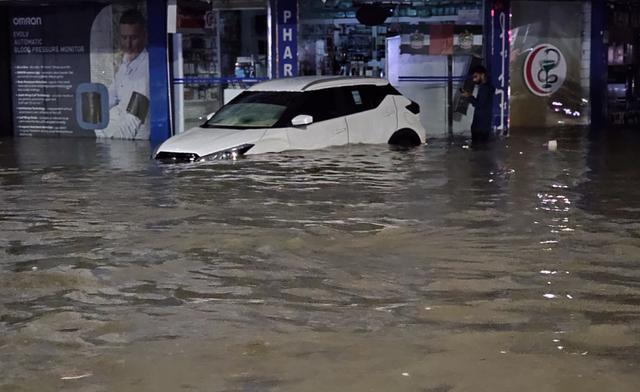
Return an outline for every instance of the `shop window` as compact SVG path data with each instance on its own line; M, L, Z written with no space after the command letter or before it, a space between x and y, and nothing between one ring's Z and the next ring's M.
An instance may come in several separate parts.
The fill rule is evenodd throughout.
M475 26L483 25L482 15L483 1L477 0L428 2L393 2L385 6L385 17L376 25L365 25L357 21L356 17L363 7L372 7L363 2L329 1L310 1L300 2L300 26L298 40L299 71L301 75L340 75L385 77L386 38L400 35L410 35L428 25L439 25L443 24L469 27L472 34Z
M385 78L405 96L424 108L420 114L420 122L435 133L446 133L448 124L454 132L469 132L472 115L458 116L450 120L447 115L447 104L453 106L460 83L465 80L472 58L482 58L484 53L483 42L484 2L480 0L448 0L409 2L373 2L390 7L389 14L380 25L367 26L357 21L358 9L372 2L352 1L299 1L298 61L299 75L333 75L378 77ZM388 94L396 95L398 91L389 91L371 86L359 91L363 106L352 104L355 112L372 109L378 106ZM454 80L452 102L448 103L448 79L447 56L453 56L452 76ZM347 95L345 99L353 101L353 96Z
M512 127L542 127L589 124L589 101L590 59L589 52L583 49L590 46L591 6L588 1L512 1L512 9L510 55L510 122Z
M608 122L613 125L632 126L637 126L640 121L640 58L638 48L640 44L640 5L635 2L611 2L607 8L606 22L607 30L606 34L607 56L607 104Z
M187 0L178 0L178 32L182 38L182 47L181 58L184 75L173 76L184 80L182 96L184 105L181 119L180 112L176 112L175 121L178 132L197 126L203 123L207 115L216 111L250 86L267 77L267 18L266 1L247 1L239 2Z

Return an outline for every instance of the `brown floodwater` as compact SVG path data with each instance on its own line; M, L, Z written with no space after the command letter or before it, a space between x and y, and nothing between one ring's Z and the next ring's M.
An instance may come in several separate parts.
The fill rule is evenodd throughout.
M149 160L150 148L144 143L54 139L5 139L0 142L0 391L410 391L433 392L486 391L497 392L638 391L640 375L640 132L612 131L592 139L583 130L539 131L519 132L486 148L468 148L463 139L439 140L406 152L383 146L356 146L257 156L238 161L187 165L161 165ZM558 140L558 151L550 151L545 144L551 138Z

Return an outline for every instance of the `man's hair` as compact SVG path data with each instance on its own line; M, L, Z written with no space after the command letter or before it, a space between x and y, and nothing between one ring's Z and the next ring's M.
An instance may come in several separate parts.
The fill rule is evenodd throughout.
M122 14L119 23L120 25L124 24L131 25L139 24L145 27L145 19L141 13L136 9L129 9Z
M470 71L470 73L471 75L476 73L481 74L487 74L487 70L484 66L480 65L476 65L478 66L474 66Z

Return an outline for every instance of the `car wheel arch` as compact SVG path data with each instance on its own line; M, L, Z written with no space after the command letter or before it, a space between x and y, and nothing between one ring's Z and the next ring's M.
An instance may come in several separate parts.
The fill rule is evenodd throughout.
M388 141L388 144L393 145L406 147L417 146L423 143L422 142L417 132L410 128L403 128L394 132Z

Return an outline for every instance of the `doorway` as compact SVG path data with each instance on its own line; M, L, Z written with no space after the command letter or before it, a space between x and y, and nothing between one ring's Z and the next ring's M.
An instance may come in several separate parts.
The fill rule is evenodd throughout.
M255 1L245 4L248 8L232 8L226 2L194 0L179 0L178 6L177 34L172 35L172 65L174 104L174 129L176 134L203 124L209 115L217 110L251 85L268 78L267 64L268 46L267 2Z

